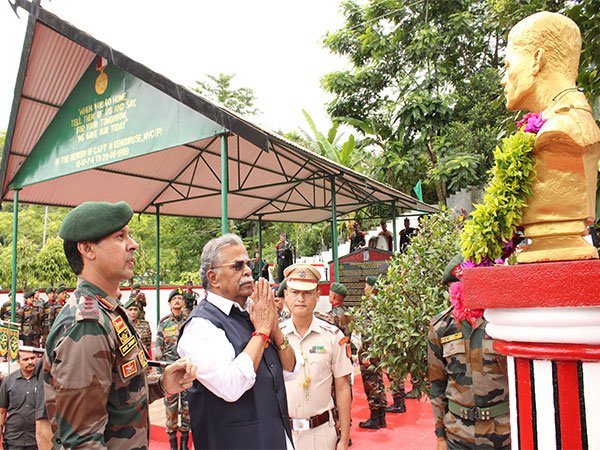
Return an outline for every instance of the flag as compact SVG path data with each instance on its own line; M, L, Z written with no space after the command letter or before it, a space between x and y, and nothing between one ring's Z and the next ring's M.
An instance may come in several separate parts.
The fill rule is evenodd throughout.
M422 188L422 184L420 179L413 188L413 190L415 193L419 201L423 202Z
M3 357L7 355L8 349L9 327L3 324L1 325L0 326L0 357Z
M19 328L13 328L13 325L11 324L9 332L9 352L11 360L16 360L18 355L19 345Z

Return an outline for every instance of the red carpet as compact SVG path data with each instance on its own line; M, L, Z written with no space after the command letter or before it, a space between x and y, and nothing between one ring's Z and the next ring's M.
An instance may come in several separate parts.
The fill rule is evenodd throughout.
M399 450L416 450L435 449L436 439L434 434L433 417L431 406L428 400L407 400L407 413L401 414L386 414L387 428L378 430L365 430L358 427L358 423L369 418L369 411L360 375L356 375L353 390L354 395L352 407L352 424L351 435L352 443L351 450L367 450L376 449ZM150 450L168 450L169 448L167 436L164 427L152 426L150 436ZM388 393L388 401L391 405L391 398ZM407 391L411 386L407 383Z

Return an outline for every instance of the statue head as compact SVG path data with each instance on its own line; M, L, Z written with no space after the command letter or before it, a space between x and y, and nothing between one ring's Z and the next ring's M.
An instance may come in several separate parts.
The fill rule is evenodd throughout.
M581 50L581 35L578 27L572 20L558 13L539 12L524 19L515 25L509 33L505 59L505 74L502 80L506 101L507 109L511 111L523 109L539 113L549 105L553 97L564 89L575 87Z

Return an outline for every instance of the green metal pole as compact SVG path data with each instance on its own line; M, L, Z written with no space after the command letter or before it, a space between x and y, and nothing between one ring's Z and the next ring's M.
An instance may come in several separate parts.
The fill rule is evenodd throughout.
M18 232L18 190L14 190L14 195L13 227L12 262L11 299L11 322L15 323L16 301L16 292L17 270L17 254Z
M336 198L335 183L335 177L331 177L331 189L332 219L332 255L334 263L335 278L334 282L339 282L339 271L338 248L337 223Z
M393 250L394 252L398 251L398 244L396 218L397 220L396 211L396 205L395 200L392 204L392 210L393 230Z
M156 323L158 324L160 320L160 257L160 206L156 204L156 315Z
M222 221L222 235L227 234L229 230L228 225L228 136L225 134L221 136L221 199Z
M258 215L258 235L259 253L259 257L258 270L259 276L262 272L262 259L263 261L262 254L262 249L263 245L262 238L262 216Z

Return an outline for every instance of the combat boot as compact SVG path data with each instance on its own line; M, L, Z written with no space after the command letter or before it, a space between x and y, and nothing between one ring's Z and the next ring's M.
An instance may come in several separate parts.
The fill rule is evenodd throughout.
M370 417L367 421L359 423L359 427L362 428L369 429L373 429L375 430L380 429L380 420L379 409L371 409L370 412Z
M386 420L386 408L384 407L379 409L379 416L380 428L385 428L387 427Z
M185 431L187 432L181 432L181 438L179 450L188 450L188 444L189 432Z
M388 413L405 413L406 411L406 406L404 396L396 396L395 395L393 404L386 408L384 410Z
M179 450L178 447L177 433L176 431L174 432L169 434L169 436L170 450Z

